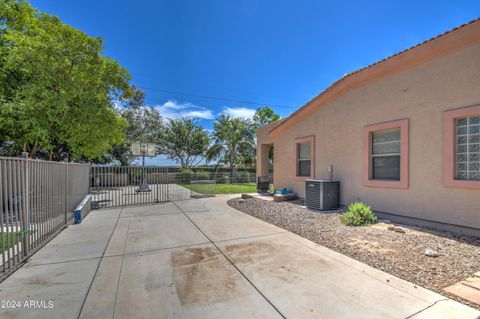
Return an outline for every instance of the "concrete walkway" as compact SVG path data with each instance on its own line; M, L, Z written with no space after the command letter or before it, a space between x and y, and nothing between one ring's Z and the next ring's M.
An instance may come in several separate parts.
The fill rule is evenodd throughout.
M480 314L473 309L380 271L228 207L225 203L229 196L205 199L195 199L163 204L94 211L79 225L72 225L37 253L26 265L0 284L0 301L19 301L16 309L0 308L0 318L229 318L473 318Z

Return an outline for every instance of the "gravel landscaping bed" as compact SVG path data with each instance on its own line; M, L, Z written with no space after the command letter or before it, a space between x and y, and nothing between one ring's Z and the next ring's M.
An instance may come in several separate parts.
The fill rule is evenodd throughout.
M253 198L243 200L239 198L227 201L229 205L238 210L275 225L376 268L474 307L479 306L443 291L442 289L460 281L464 280L480 270L480 238L459 236L448 232L442 232L421 228L395 224L395 230L391 230L393 225L387 221L378 223L369 227L356 227L343 225L340 221L342 211L328 212L316 212L302 207L304 201L283 202L279 203ZM438 253L438 257L430 257L425 255L425 249L432 249Z

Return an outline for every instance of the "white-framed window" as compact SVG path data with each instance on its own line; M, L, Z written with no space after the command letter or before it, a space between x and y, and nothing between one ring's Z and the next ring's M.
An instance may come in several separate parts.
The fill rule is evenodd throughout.
M370 159L371 169L371 180L400 180L401 154L401 140L400 127L370 132L371 141Z
M311 174L311 142L307 142L303 143L297 143L297 172L296 176L301 177L309 177Z
M384 187L391 188L408 189L409 185L409 118L369 125L364 128L364 137L363 180L365 186L372 187Z

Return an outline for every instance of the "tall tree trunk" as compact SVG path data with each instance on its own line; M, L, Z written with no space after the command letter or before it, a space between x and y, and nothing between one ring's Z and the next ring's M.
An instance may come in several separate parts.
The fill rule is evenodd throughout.
M230 172L229 183L231 184L233 183L233 179L234 163L232 162L230 162Z
M32 148L29 156L30 158L34 158L34 157L36 154L38 145L38 141L36 139L35 142Z

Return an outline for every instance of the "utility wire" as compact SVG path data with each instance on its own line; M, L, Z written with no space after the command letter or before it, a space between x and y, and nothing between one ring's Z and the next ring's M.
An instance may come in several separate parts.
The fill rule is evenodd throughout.
M262 106L268 106L280 108L296 109L296 107L287 105L281 105L249 101L239 100L227 98L213 96L201 95L192 93L175 91L167 90L168 89L157 88L145 87L136 85L136 87L146 90L157 91L176 95L180 95L200 98L221 101L232 102L246 104Z
M209 85L203 85L206 87L220 90L224 91L237 92L250 94L261 95L268 95L264 93L263 93L238 89L229 88L213 86ZM158 76L148 75L132 72L132 74L136 76L141 77L156 79L162 80L163 78ZM299 97L283 96L273 96L269 95L270 98L280 99L289 100L297 100L298 98Z

